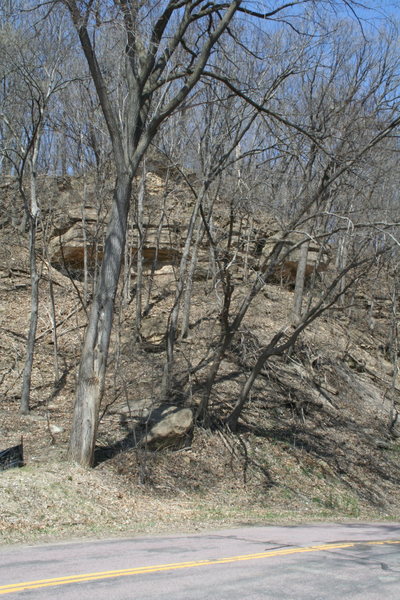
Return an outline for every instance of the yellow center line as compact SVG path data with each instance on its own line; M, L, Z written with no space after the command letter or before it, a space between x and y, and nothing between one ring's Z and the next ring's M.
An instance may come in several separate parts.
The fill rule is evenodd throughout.
M231 563L245 561L304 553L326 551L336 549L343 549L353 547L360 545L367 545L371 546L389 544L400 544L400 540L384 540L382 541L360 542L353 542L333 544L328 544L305 547L288 548L279 550L273 550L265 552L245 555L234 556L216 559L182 562L130 568L121 570L106 571L75 575L56 578L31 581L0 586L0 595L18 592L31 589L43 588L74 583L93 581L126 576L130 576L197 567Z

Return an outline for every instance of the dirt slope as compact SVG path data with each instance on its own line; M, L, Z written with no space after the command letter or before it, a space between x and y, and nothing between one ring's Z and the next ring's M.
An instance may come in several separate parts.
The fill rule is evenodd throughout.
M23 418L18 412L30 302L27 238L11 221L9 204L18 200L13 182L1 191L2 226L0 238L0 450L18 443L23 435L25 468L0 472L0 539L4 542L151 531L183 530L244 523L329 519L400 518L400 430L389 426L393 405L398 408L398 391L387 349L390 324L390 309L384 278L376 273L356 292L351 309L334 312L313 324L287 358L273 360L257 382L236 436L218 428L218 418L211 430L196 428L191 442L179 450L152 451L134 448L134 440L151 408L157 405L164 353L148 351L160 342L173 300L174 266L158 269L151 291L151 307L143 325L148 344L138 345L132 336L133 293L118 303L103 415L100 425L96 468L88 472L65 462L76 373L86 314L82 306L83 284L52 268L44 250L39 258L42 271L40 309L30 415ZM292 292L284 286L268 284L248 314L239 336L223 364L213 397L212 410L219 419L232 407L256 352L284 323L292 301ZM215 300L208 292L202 276L195 283L191 334L178 346L177 355L182 371L202 358L217 337L212 318ZM48 219L63 207L67 192L58 190L56 183L46 182L43 191ZM50 280L53 284L58 337L57 361L54 354ZM163 193L162 183L153 175L152 216ZM202 382L200 376L190 381L190 402L195 403ZM246 283L235 281L234 304L244 296ZM178 207L184 192L176 185L170 204ZM79 207L79 182L72 183L77 195L67 197Z

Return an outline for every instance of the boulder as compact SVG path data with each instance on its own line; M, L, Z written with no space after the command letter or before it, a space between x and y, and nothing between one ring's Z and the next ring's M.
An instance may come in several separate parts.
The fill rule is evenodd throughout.
M178 448L183 446L193 427L193 414L191 409L187 408L182 408L175 406L171 406L158 409L151 414L149 420L150 423L157 418L157 420L144 437L141 445L146 445L152 448L163 448L167 447Z

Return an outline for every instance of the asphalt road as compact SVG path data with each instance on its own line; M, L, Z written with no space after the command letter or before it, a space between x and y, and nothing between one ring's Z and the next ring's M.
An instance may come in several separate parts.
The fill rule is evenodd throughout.
M383 600L400 600L400 523L380 524L315 525L305 526L244 528L203 534L148 538L119 539L34 546L0 547L0 596L35 600L154 600L166 597L176 600L332 600L336 599Z

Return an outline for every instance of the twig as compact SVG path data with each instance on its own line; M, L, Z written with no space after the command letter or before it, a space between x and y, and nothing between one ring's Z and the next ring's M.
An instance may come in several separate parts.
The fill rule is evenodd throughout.
M82 308L82 304L80 302L63 320L59 321L55 324L56 330L78 312L83 309ZM49 328L42 333L38 336L36 338L36 342L40 341L41 339L53 331L53 328Z

